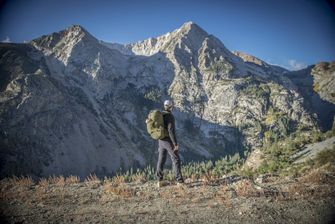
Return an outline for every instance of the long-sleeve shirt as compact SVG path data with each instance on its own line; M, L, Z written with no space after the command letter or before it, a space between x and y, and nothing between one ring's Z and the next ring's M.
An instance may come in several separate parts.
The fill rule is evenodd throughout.
M162 139L165 140L171 140L173 144L173 145L177 145L177 140L175 132L175 120L173 114L169 111L164 110L163 113L164 124L164 128L168 130L169 136L169 137Z

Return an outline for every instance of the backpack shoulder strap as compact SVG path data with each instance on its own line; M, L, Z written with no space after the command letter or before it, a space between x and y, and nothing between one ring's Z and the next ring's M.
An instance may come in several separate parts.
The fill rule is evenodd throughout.
M171 114L171 112L164 110L162 112L163 115L167 114Z

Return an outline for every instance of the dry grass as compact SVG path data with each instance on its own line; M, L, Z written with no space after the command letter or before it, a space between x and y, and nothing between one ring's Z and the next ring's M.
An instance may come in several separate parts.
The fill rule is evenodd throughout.
M114 186L110 183L106 184L104 184L104 192L108 194L112 194L120 198L127 198L134 197L136 195L136 191L130 187L128 187L124 185L118 186L116 187Z
M80 183L80 178L77 176L69 175L71 176L67 177L65 182L67 183L65 184L75 184Z
M160 192L160 197L166 200L172 199L174 198L173 196L173 192L169 189L165 189Z
M101 180L95 175L97 174L90 174L90 175L86 177L85 182L96 182Z
M237 183L235 189L237 196L242 197L248 197L259 196L259 193L256 188L255 188L253 183L249 180L245 179L246 180L242 180Z
M216 192L213 192L209 191L210 186L209 188L207 185L200 185L199 187L195 188L189 188L185 186L182 186L178 188L176 188L177 190L175 194L172 194L174 200L178 199L177 202L178 203L181 199L181 203L185 203L185 199L188 199L190 203L200 203L206 201L210 199L214 199L215 193Z
M292 185L288 186L288 197L291 198L300 198L309 197L313 195L315 191L315 190L308 185L300 183L296 183L294 184L290 184Z
M146 181L146 179L144 175L142 174L137 174L132 177L132 181L134 181L136 183L145 183Z
M138 191L135 193L138 198L139 196L140 200L144 200L147 201L152 199L152 194L149 192L145 191L141 190L143 191Z
M66 184L64 176L60 175L62 176L52 176L48 178L49 185L50 184L55 185L57 187L56 190L56 196L59 198L58 202L60 203L64 203L65 195L65 184ZM43 199L43 190L40 191L41 195L38 196Z
M45 189L49 187L49 180L45 178L41 178L38 183L38 187L39 186Z
M299 181L303 183L307 183L324 184L335 184L335 178L333 174L329 174L320 168L312 170L310 172L300 178Z
M109 182L105 181L103 185L103 192L107 194L113 193L112 192L112 190L110 190L114 187L111 182Z
M213 173L209 171L210 172L205 173L202 177L201 179L202 179L204 185L208 185L215 181L217 178Z
M13 189L16 185L14 180L13 182L13 178L5 178L0 181L0 201L12 201L16 196L17 198L17 194Z
M30 176L24 177L25 176L18 177L14 176L12 179L12 180L15 184L16 185L23 188L30 188L34 183L31 177Z
M188 192L189 194L188 189L185 185L180 185L182 186L177 186L175 190L175 196L178 198L187 198L189 197Z
M113 192L109 191L105 191L105 193L101 195L100 199L99 200L100 203L105 204L111 202L112 202L117 198L112 197L114 196L110 194Z
M180 204L184 202L185 202L185 200L193 198L191 192L193 192L189 190L187 186L183 185L180 186L173 186L172 188L166 187L161 188L159 191L160 191L160 195L159 197L170 201L170 200L175 204Z
M335 196L334 186L335 184L335 179L334 172L329 171L329 164L325 164L324 166L317 168L312 169L302 176L295 182L287 185L280 191L276 197L276 200L287 200L305 198L318 197L331 196Z
M49 178L49 183L53 184L57 186L64 187L65 185L65 180L64 176L57 176L59 177L55 176L53 176Z
M332 149L327 149L318 153L318 154L315 159L316 163L316 165L321 166L327 163L334 163L335 159L335 144Z
M98 188L101 184L101 182L99 178L94 174L89 174L91 175L87 176L84 182L86 185L87 186L92 187L90 188L94 189Z
M299 178L297 182L288 186L287 191L290 197L295 198L307 198L315 196L317 197L330 196L334 196L335 192L334 189L335 181L335 177L333 172L327 172L323 167L319 167L321 168L314 169L310 171L305 175Z
M112 181L105 181L103 185L103 191L106 195L110 195L111 194L115 196L117 196L121 198L127 198L132 197L136 195L136 191L130 187L125 185L124 183L122 184L117 184L117 185Z
M120 175L116 175L118 176L114 176L111 181L112 185L114 186L118 186L123 184L127 181L125 181L125 177Z
M36 197L39 202L43 202L47 197L47 189L49 188L50 184L49 180L46 178L41 178L38 183L38 188L37 188L35 193L36 195Z
M231 191L232 189L227 186L224 186L220 188L218 192L214 195L214 199L218 202L224 205L229 208L232 207L232 202ZM235 194L235 191L234 192Z
M53 176L48 178L41 178L38 183L38 188L36 188L36 192L35 193L37 200L41 202L46 201L44 200L48 198L47 190L50 186L51 183L53 185L59 188L56 189L57 196L60 200L60 202L64 202L65 198L66 189L65 186L67 184L78 183L80 182L79 177L75 176L70 176L66 178L62 176Z
M21 202L27 202L31 195L31 187L35 184L30 176L25 177L23 176L20 177L14 176L10 178L5 178L5 179L1 181L1 192L0 196L1 200L8 201L18 200Z
M190 177L190 181L193 182L195 182L199 180L199 175L195 174L192 174Z
M12 187L16 186L16 185L12 178L5 178L0 181L0 186L1 192L11 189Z

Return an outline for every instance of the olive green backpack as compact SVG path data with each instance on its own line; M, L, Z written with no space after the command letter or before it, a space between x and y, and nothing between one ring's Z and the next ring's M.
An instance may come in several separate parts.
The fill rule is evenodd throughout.
M161 139L162 139L169 136L168 132L164 127L163 112L162 112L158 110L153 110L148 114L148 118L146 120L147 130L151 137L156 140Z

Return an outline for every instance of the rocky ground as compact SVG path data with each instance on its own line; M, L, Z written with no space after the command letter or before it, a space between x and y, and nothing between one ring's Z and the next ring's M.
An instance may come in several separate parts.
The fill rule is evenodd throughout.
M3 222L14 223L330 223L334 221L335 201L335 175L333 167L329 172L329 166L334 167L328 164L326 169L320 168L312 170L299 177L282 177L274 175L263 175L256 178L250 178L239 176L229 176L218 179L207 179L197 180L187 179L187 183L183 186L178 186L173 183L167 183L165 187L157 188L155 182L124 183L123 178L103 181L93 178L84 182L72 181L66 181L62 178L54 177L52 182L45 179L36 183L27 178L17 179L2 179L1 184L1 217Z

